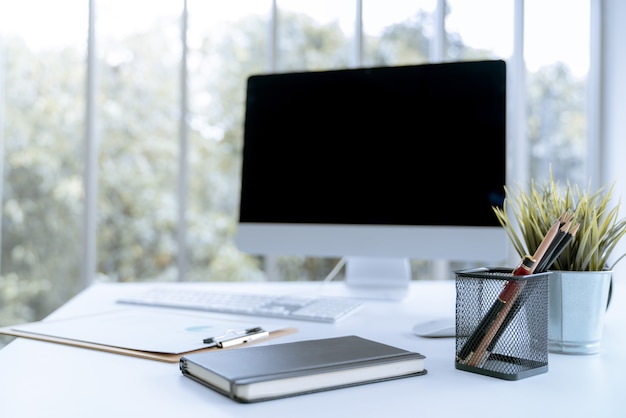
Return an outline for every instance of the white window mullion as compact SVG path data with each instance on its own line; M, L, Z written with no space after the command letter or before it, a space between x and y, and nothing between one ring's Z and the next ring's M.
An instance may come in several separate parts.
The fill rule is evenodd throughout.
M82 287L86 287L92 284L97 270L96 249L97 221L98 167L97 162L98 150L96 108L97 74L95 15L96 0L90 0L89 5L87 53L86 90L85 139L84 176L84 206L83 229L83 249L84 253L82 258L80 282Z
M278 14L276 0L271 0L271 7L268 22L268 43L266 67L267 73L273 73L277 71L278 61ZM270 280L278 276L277 256L265 255L263 258L263 270L267 278Z
M277 64L278 58L278 15L277 9L276 0L272 0L268 24L268 39L267 66L267 72L272 73L276 72L278 63Z
M601 117L602 111L601 107L602 75L601 68L603 46L602 43L602 0L590 0L590 60L589 71L587 81L587 106L586 110L587 130L587 158L586 162L587 170L587 177L592 181L590 185L594 190L607 182L602 171L600 161L604 161L603 142L603 137L601 123Z
M353 52L352 67L358 67L362 66L363 60L363 30L362 7L362 0L356 0L355 7L355 24L353 37L354 41L353 46Z
M601 62L594 62L592 57L591 67L598 65L597 71L601 72L598 81L601 85L598 95L600 99L599 110L599 118L601 139L598 144L601 158L599 170L602 176L602 184L609 185L614 184L614 198L621 203L618 218L626 217L626 166L623 161L626 154L626 125L624 121L624 112L626 108L626 81L623 76L626 71L626 57L623 53L623 41L626 37L626 27L624 23L626 16L626 3L622 0L592 0L592 13L598 13L594 23L599 26L594 28L592 19L591 33L601 32L600 40L592 41L591 46L600 48L595 58ZM620 279L626 275L626 263L623 259L613 269L613 276ZM616 257L626 252L626 240L622 240L616 247L614 253ZM596 42L600 42L601 46L597 47ZM611 263L616 260L612 258Z
M446 54L446 30L445 26L446 6L446 0L438 0L436 6L433 22L434 32L431 41L429 59L432 63L443 62Z
M509 167L507 174L507 184L512 185L520 185L527 184L530 174L530 158L527 134L526 89L526 68L524 54L524 26L525 22L524 15L524 0L515 0L514 19L514 37L513 54L507 66L507 118L508 153L506 162Z
M187 261L187 216L189 166L188 151L188 126L187 122L188 110L188 84L187 80L188 76L187 61L188 55L187 34L188 18L187 1L184 0L181 21L181 47L182 45L180 76L180 102L179 137L179 164L177 197L178 201L177 244L178 248L177 259L178 281L184 280L188 268Z

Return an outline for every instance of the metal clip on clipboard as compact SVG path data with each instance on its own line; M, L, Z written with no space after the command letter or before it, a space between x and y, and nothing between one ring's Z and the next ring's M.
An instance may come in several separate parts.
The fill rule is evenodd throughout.
M203 340L203 343L208 344L209 347L227 348L236 345L242 344L261 338L269 336L269 332L264 330L262 327L255 327L242 330L238 330L230 329L224 332L222 335L214 337L210 337Z

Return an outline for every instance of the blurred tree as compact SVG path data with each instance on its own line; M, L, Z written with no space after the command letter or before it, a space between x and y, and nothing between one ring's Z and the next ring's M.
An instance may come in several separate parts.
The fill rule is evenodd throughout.
M6 56L4 72L4 149L5 163L2 214L2 266L0 281L0 324L41 318L65 301L77 291L81 252L82 208L83 197L82 180L83 161L82 157L84 76L84 59L78 51L69 49L33 54L20 39L5 39L4 52Z
M528 75L528 135L531 153L531 172L537 178L548 178L551 170L556 180L563 182L569 181L573 184L587 185L588 181L585 175L584 156L586 152L586 132L585 101L586 82L576 78L565 64L557 63Z
M98 229L97 233L98 271L115 281L127 281L159 276L170 270L175 259L176 199L178 156L179 84L179 64L175 57L180 45L173 44L165 35L167 31L160 31L155 27L150 32L133 35L120 40L104 38L101 43L102 56L100 61L98 106L100 126L99 167Z
M246 77L266 70L267 22L264 18L251 16L204 33L189 53L190 112L185 116L189 126L189 189L187 249L178 249L176 239L180 101L180 45L161 28L172 26L172 22L159 22L149 30L123 39L100 39L98 110L99 124L98 268L99 280L175 280L177 251L186 251L190 263L187 280L264 280L260 259L240 253L233 242L238 211L240 156L242 145ZM7 38L4 44L4 137L5 159L0 290L0 325L39 320L80 290L78 281L82 238L85 52L69 49L34 53L18 39ZM584 132L584 116L581 109L567 104L583 94L584 85L570 78L566 68L548 68L537 75L530 94L531 124L530 133L537 155L565 158L568 165L582 159L580 145ZM320 25L305 15L284 13L280 21L280 71L297 71L342 68L349 66L351 40L336 23ZM379 37L367 37L365 44L365 65L400 65L427 62L428 52L428 15L421 15L390 27ZM280 280L320 279L330 271L335 260L294 257L279 260ZM453 33L448 40L458 57L487 57L489 52L467 49ZM538 142L538 137L549 144L546 150Z
M384 29L380 37L368 36L365 41L364 62L369 66L411 65L424 63L428 62L431 41L428 28L433 18L428 13L421 11L415 16L403 22L394 24Z
M352 43L349 35L345 34L340 27L338 22L323 24L317 22L309 16L303 14L288 12L281 12L278 29L279 58L278 71L313 71L349 67Z

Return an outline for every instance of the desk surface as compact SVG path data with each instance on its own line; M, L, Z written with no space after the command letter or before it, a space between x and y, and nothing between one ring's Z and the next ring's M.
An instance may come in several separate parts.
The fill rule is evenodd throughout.
M454 313L455 290L453 281L414 282L408 297L401 302L368 301L360 311L336 324L321 324L298 321L270 320L299 328L298 332L267 343L273 343L354 334L422 353L426 356L427 375L253 404L239 404L181 375L178 365L18 338L0 351L0 416L13 418L58 417L68 418L77 417L241 417L245 414L261 417L378 417L396 413L412 416L527 417L531 416L604 417L623 416L626 405L623 394L626 371L623 350L626 345L626 285L616 282L611 306L607 314L601 353L589 356L549 354L549 372L516 381L508 381L454 369L454 338L428 339L412 335L409 330L416 321ZM97 284L82 292L48 318L57 319L120 308L113 302L118 296L135 291L146 284ZM291 292L318 288L315 283L238 283L196 284L192 286L234 287L247 290Z

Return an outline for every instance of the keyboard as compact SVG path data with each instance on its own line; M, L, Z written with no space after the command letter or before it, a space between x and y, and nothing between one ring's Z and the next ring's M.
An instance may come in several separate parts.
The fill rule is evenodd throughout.
M356 299L321 296L274 295L251 293L222 292L192 289L180 289L155 287L132 296L118 299L118 303L147 306L197 310L220 313L249 315L331 323L337 322L356 310L364 303Z

